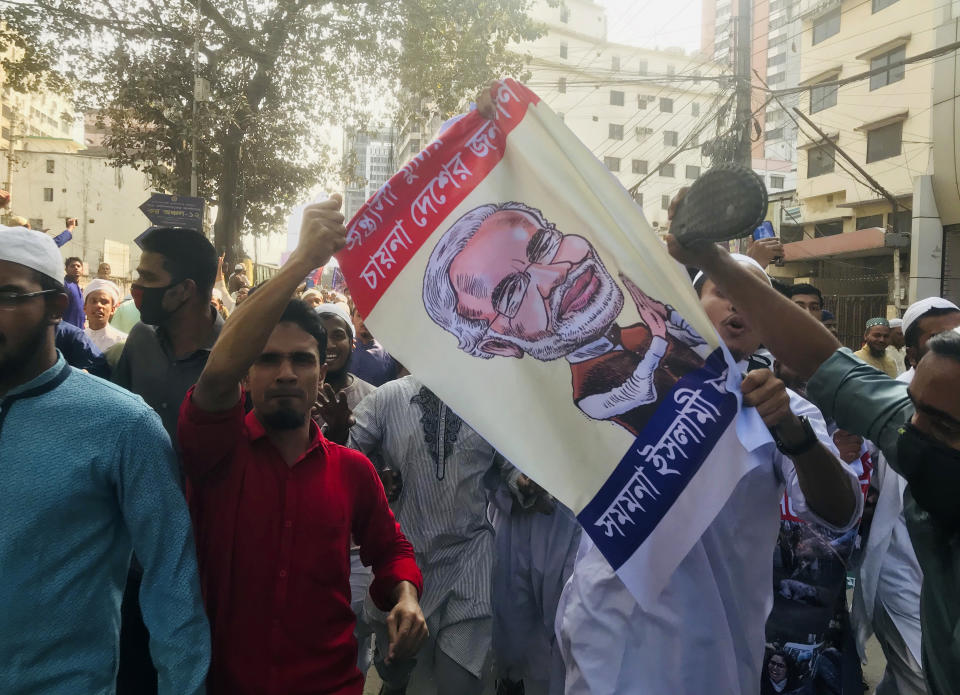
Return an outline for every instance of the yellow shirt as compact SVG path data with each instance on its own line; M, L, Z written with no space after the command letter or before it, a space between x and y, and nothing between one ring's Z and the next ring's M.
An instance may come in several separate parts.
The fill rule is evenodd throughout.
M895 379L898 375L897 366L893 359L886 354L882 358L877 358L872 355L868 346L864 345L860 350L852 353L864 362L885 373L890 377Z

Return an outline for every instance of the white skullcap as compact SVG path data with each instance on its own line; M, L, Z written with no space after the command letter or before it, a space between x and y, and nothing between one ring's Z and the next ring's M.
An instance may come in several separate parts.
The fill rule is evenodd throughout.
M314 308L318 315L323 316L334 316L343 320L346 325L351 341L354 337L354 327L347 311L342 304L325 303Z
M751 266L759 270L770 285L772 286L772 282L770 278L766 273L765 269L754 258L738 253L731 253L730 256L732 258L742 265ZM696 286L704 276L703 271L699 271L692 282Z
M217 299L222 301L223 297L221 290L217 288L213 288L212 291L212 298Z
M116 284L109 280L97 278L89 282L84 289L84 300L94 292L100 290L106 291L112 298L115 305L120 303L121 295L119 288Z
M890 329L898 328L902 328L903 324L903 320L898 318L893 318L888 321Z
M908 307L902 319L902 330L905 334L915 322L925 314L934 309L951 309L960 311L960 307L956 305L948 300L938 297L930 297L918 301Z
M8 227L0 225L0 260L16 263L36 271L62 284L64 276L64 266L59 250L52 238L39 231L31 230L24 227Z
M235 266L235 271L238 270L245 270L245 268L244 264L240 263L237 263Z

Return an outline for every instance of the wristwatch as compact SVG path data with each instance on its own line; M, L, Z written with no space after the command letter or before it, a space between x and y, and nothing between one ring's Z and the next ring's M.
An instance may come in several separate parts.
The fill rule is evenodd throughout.
M796 444L790 445L785 444L781 438L777 428L773 428L772 432L776 446L780 452L789 457L793 457L804 454L812 448L818 440L817 436L806 416L801 416L799 419L805 438Z

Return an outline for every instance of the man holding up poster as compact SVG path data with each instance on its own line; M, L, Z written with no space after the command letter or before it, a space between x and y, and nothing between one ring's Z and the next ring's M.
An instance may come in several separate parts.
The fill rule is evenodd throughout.
M771 561L779 527L779 503L786 485L798 515L839 532L853 527L861 515L862 497L856 475L840 462L819 410L784 386L767 368L749 372L742 385L744 405L755 406L777 440L746 454L758 458L757 465L741 481L721 511L672 576L667 587L649 610L642 609L592 542L585 538L558 610L557 629L567 668L566 695L611 695L628 692L685 695L759 692L765 640L764 625L773 601ZM746 360L761 344L749 323L703 273L694 282L705 312L745 372ZM738 261L769 282L759 265L741 255Z

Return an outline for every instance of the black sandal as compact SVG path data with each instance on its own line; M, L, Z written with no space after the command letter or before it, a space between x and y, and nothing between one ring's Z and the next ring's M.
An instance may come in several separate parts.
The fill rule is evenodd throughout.
M698 241L709 241L720 242L743 237L751 233L763 222L767 212L768 202L767 190L762 179L752 170L736 164L722 164L708 170L695 181L679 204L670 223L669 231L681 244Z

